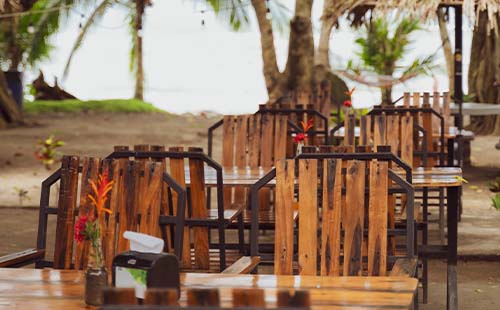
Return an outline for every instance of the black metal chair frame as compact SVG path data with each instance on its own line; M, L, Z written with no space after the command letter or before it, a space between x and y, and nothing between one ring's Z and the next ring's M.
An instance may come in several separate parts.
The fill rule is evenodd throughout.
M48 222L48 215L58 215L58 207L50 207L49 203L51 188L54 184L61 179L61 168L60 168L42 182L39 214L39 218L37 238L37 249L46 249ZM178 210L182 211L177 217L161 215L159 221L161 225L163 221L177 225L176 226L176 232L174 241L175 249L174 253L180 260L182 255L181 246L183 239L183 235L184 217L179 215L184 215L186 195L186 191L168 174L164 172L162 180L176 192L178 196ZM45 260L45 253L42 259L35 261L35 268L53 267L53 262ZM82 167L80 164L78 171L80 174L82 171ZM75 216L78 214L78 209L76 209Z

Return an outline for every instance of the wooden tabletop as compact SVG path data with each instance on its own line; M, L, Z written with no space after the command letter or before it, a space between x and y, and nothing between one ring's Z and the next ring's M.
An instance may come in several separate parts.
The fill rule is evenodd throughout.
M417 168L412 170L412 184L416 187L444 187L459 186L463 183L460 180L462 176L462 172L461 168L455 167L434 167L432 168ZM261 168L255 169L245 168L247 169L227 168L223 168L223 177L224 185L229 186L250 186L254 184L266 174L270 169L265 169ZM205 183L209 186L216 186L216 175L215 170L209 167L205 167ZM268 186L275 186L275 178L269 182ZM186 183L189 184L189 173L187 170L186 175ZM400 170L396 170L397 173L403 175L404 171Z
M266 303L273 305L276 300L276 290L284 288L298 288L310 290L313 309L373 309L409 309L417 288L417 280L412 278L388 277L331 277L297 276L249 275L187 273L181 275L181 288L194 287L220 288L222 306L230 307L232 289L250 287L265 289ZM12 269L0 268L0 309L35 309L39 310L48 309L56 310L63 309L87 309L83 301L84 283L84 276L83 272L71 270L31 269ZM181 306L185 303L185 292L181 289Z

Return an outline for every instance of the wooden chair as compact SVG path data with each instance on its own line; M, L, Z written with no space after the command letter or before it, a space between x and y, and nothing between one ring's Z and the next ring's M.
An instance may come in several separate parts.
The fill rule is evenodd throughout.
M115 146L115 151L107 158L134 158L138 160L150 159L161 164L163 171L168 173L180 186L187 189L187 193L185 218L186 226L184 230L185 241L182 248L183 256L181 267L187 270L208 271L223 271L233 273L250 272L259 261L257 257L243 257L244 249L244 244L242 220L242 206L236 205L226 209L224 202L222 186L223 182L222 167L212 159L203 153L201 148L190 148L186 151L181 147L170 147L166 152L164 146L135 145L133 151L129 151L128 146ZM175 205L177 200L176 195L170 195L168 189L162 188L162 210L171 215L177 215L177 210L170 205ZM217 182L215 188L217 189L216 208L211 208L209 191L209 187L205 184L205 173L212 173L216 175ZM226 241L226 230L231 224L235 224L238 229L238 249L228 249ZM218 242L211 242L210 230L216 229L218 233ZM171 243L167 242L169 248ZM232 265L226 269L228 265Z
M248 169L256 171L260 169L267 171L272 169L276 160L287 157L287 133L289 129L288 115L266 112L249 115L240 115L236 116L228 115L209 128L208 138L209 142L208 155L213 157L213 131L222 126L222 167L231 171L236 167L236 169ZM249 192L247 188L239 187L224 187L224 202L225 208L243 208L243 224L245 229L251 229L252 214L249 209ZM258 193L259 207L257 214L259 230L274 230L275 215L272 203L273 192L268 188L264 188ZM229 228L238 229L237 224L232 224Z
M121 309L136 309L140 310L153 309L153 306L165 306L165 309L229 309L275 309L277 308L266 304L264 289L254 288L234 288L230 289L230 296L225 296L227 290L208 288L189 288L186 292L185 302L186 306L180 306L177 290L172 289L150 288L145 291L145 297L142 304L138 305L134 289L120 288L108 288L103 291L104 304L102 310ZM311 304L309 291L303 290L279 290L276 294L276 306L280 309L309 309ZM232 306L224 305L228 300Z
M101 234L106 266L111 271L111 264L115 254L128 250L128 240L123 238L123 231L130 230L162 237L159 220L175 224L174 253L182 259L181 245L183 241L184 218L181 214L174 216L163 214L159 207L159 190L163 183L176 193L178 200L177 208L184 211L185 191L169 175L164 173L159 164L148 161L115 160L84 157L81 164L78 156L63 156L61 168L45 180L42 184L37 243L37 248L21 252L0 259L0 267L16 267L34 263L36 268L51 267L58 269L86 269L89 245L87 241L77 244L74 240L74 229L77 216L87 215L92 203L87 196L92 192L91 181L96 182L99 174L106 170L109 174L109 179L115 181L108 199L107 205L112 214L100 219ZM50 188L59 181L59 196L57 208L49 207ZM47 238L54 235L55 240L52 253L48 251ZM56 216L54 229L49 230L49 216Z
M358 276L363 275L402 275L415 276L416 262L414 255L413 217L413 191L412 186L388 169L388 161L374 160L344 160L336 158L298 158L298 178L295 177L296 169L294 160L280 160L276 166L276 206L277 218L275 234L274 269L275 274L293 274L297 272L302 275ZM409 224L403 229L388 229L388 198L390 192L397 192L396 188L390 189L391 182L395 182L409 197L407 201L407 220ZM387 239L392 235L406 235L405 250L401 255L389 255ZM296 248L294 242L294 225L292 214L294 208L298 209L300 221L298 227L298 244ZM298 191L294 190L298 183Z

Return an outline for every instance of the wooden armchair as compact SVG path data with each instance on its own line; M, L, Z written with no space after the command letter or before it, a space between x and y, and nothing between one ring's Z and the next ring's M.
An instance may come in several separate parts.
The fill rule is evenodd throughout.
M180 214L176 216L163 215L159 207L159 190L163 183L167 185L178 195L178 207L183 211L186 197L185 189L181 187L155 163L145 161L115 160L84 157L81 164L78 156L63 156L61 168L45 180L42 185L37 242L37 248L0 258L0 267L16 267L34 263L37 268L50 267L61 269L82 269L87 266L88 240L78 244L74 241L74 225L78 216L87 215L92 203L88 197L92 190L91 181L96 182L99 174L106 170L109 174L109 179L115 181L106 205L112 213L101 220L103 249L108 270L110 270L113 257L129 248L128 241L122 237L125 230L135 231L162 237L159 220L175 223L174 253L181 259L182 252L184 217ZM59 196L57 208L48 206L51 188L59 180ZM55 227L49 227L50 216L55 216ZM49 252L48 242L54 248ZM55 241L47 240L53 236Z
M186 202L188 198L185 185L181 185L165 172L164 163L152 161L144 157L134 160L124 157L112 159L83 158L81 166L79 156L63 156L62 167L43 183L42 189L37 244L37 248L0 258L0 267L16 267L34 263L37 268L50 267L61 269L84 269L87 265L88 241L78 244L74 240L74 227L77 216L86 215L91 205L87 195L91 192L91 180L95 182L102 171L108 171L110 180L115 181L107 203L111 214L101 219L103 252L106 260L106 267L111 270L112 260L116 254L129 249L128 240L123 238L123 232L127 230L153 235L165 239L165 251L173 253L183 262L200 261L199 249L209 245L194 241L195 251L190 251L189 237L185 238L186 225L190 225L190 219L186 219ZM60 179L59 199L57 208L48 206L51 187ZM255 260L243 259L226 272L249 272L248 264ZM187 269L204 269L200 264L188 265ZM51 215L56 216L55 227L51 227L49 219ZM55 239L53 250L49 251L51 240L53 234ZM195 162L192 164L197 167L199 173L199 163ZM184 171L183 163L180 170ZM41 253L36 255L31 253Z
M369 275L414 276L416 269L416 260L414 256L413 215L413 190L411 185L390 170L387 161L375 160L357 160L298 158L298 169L294 160L279 160L276 166L276 210L277 214L274 259L274 274L285 274L351 276ZM410 224L401 229L388 228L388 204L389 192L405 192L409 198L407 202L407 219ZM392 236L405 237L405 249L395 255L388 250L388 239ZM298 235L298 245L294 244L294 224L292 213L296 208L299 214ZM398 185L399 189L389 186L393 182ZM294 177L298 171L298 178Z

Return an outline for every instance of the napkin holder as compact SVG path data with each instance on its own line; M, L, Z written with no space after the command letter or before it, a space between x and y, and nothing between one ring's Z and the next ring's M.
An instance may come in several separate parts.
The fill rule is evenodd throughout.
M179 297L180 287L180 276L179 263L176 256L168 253L152 253L160 251L163 247L163 240L158 238L136 233L127 232L123 235L131 241L131 250L118 255L113 259L112 268L112 278L113 286L118 287L130 287L135 288L137 298L144 298L144 293L147 288L173 288L177 289Z

